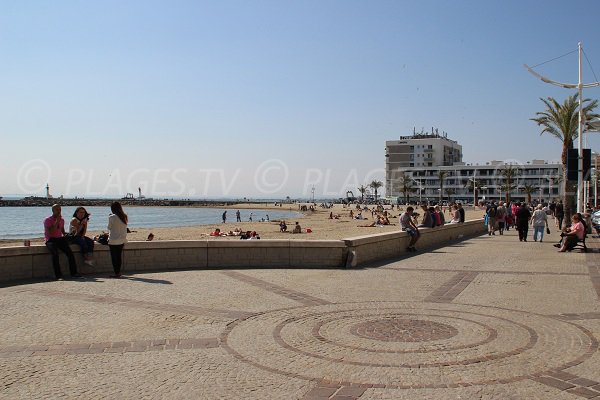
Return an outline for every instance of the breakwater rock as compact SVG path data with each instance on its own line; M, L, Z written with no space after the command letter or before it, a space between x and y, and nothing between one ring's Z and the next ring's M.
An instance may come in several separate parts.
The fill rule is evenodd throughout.
M252 204L252 202L242 200L238 201L208 200L197 200L141 199L96 199L74 198L53 198L31 197L15 200L0 200L0 207L50 207L54 204L58 204L62 206L82 206L86 207L93 206L109 206L113 201L117 200L125 206L147 206L194 207L217 207L228 206L243 203Z

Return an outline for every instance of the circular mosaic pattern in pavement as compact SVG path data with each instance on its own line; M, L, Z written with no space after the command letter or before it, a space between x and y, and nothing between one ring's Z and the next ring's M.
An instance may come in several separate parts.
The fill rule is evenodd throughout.
M525 312L489 307L439 303L386 302L370 302L321 305L268 312L233 323L221 336L222 345L237 358L253 365L273 372L304 379L333 381L401 388L412 387L422 388L515 382L551 370L558 370L579 364L592 355L599 348L596 339L584 328L569 322Z
M352 327L350 331L357 336L369 339L378 340L388 342L419 342L446 339L450 338L458 334L458 330L449 325L427 320L423 320L393 317L393 318L362 322Z

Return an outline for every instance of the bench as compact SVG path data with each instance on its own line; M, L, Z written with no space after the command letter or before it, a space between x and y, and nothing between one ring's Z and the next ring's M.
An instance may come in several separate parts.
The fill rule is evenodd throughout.
M570 251L576 248L581 248L582 253L583 252L587 252L588 249L587 248L585 241L586 241L587 233L583 236L585 237L581 240L577 240L577 241L571 250L568 251Z

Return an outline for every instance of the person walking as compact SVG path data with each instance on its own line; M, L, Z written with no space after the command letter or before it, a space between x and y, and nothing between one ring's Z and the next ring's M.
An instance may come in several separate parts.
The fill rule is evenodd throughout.
M487 221L488 231L488 235L495 235L495 232L497 228L496 225L497 208L496 203L492 202L487 206L486 211Z
M113 267L114 275L110 275L111 278L119 278L123 275L121 274L122 260L122 254L124 246L127 241L127 229L128 217L123 210L122 205L116 201L111 204L111 211L113 213L109 215L108 227L109 239L108 243Z
M503 234L505 227L506 219L506 215L507 211L505 205L501 202L500 202L497 208L496 215L498 230L500 235L504 235Z
M45 244L51 254L53 267L55 275L55 279L58 280L63 278L59 261L59 250L63 252L68 258L70 274L72 278L81 278L82 276L78 273L75 259L66 236L66 233L64 229L64 220L61 214L61 206L55 203L52 207L52 215L46 218L43 223L44 229Z
M226 218L227 211L225 210L222 215L222 222L225 223L226 223L226 220L227 216Z
M464 223L465 221L465 211L463 208L462 203L458 202L460 203L457 203L457 208L460 215L460 223Z
M548 228L548 224L547 215L543 208L542 204L538 204L531 218L531 224L534 230L533 237L534 241L537 242L539 236L539 241L543 242L544 230Z
M559 200L555 207L554 215L556 219L556 224L558 228L558 230L562 230L562 226L564 215L564 209L563 205L562 200Z
M531 213L525 203L521 202L517 209L515 213L516 219L516 225L519 235L519 240L522 241L527 242L527 238L528 232L529 221L531 217Z

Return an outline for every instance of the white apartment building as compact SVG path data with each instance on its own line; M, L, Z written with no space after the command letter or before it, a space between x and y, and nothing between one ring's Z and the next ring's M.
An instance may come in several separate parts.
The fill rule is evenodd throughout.
M435 132L431 134L415 134L392 141L386 141L386 196L391 199L405 200L406 195L402 186L403 176L408 178L413 189L408 192L410 201L436 201L440 199L472 203L474 199L473 190L469 188L469 180L475 179L479 185L478 199L497 200L506 198L506 183L500 172L507 167L518 169L512 183L514 187L510 194L511 199L522 201L527 200L527 194L522 190L525 185L537 187L539 189L531 195L533 199L543 201L562 197L562 186L559 179L562 175L562 165L541 160L534 160L523 163L507 163L495 160L481 164L466 164L462 162L462 147L456 142L448 139L445 134L440 135ZM445 171L446 175L443 181L441 197L439 171Z
M455 141L448 139L446 133L439 134L438 131L432 128L432 133L426 133L422 132L418 133L414 132L412 136L401 136L399 140L386 141L386 166L391 170L400 168L415 167L449 166L462 161L462 146Z

